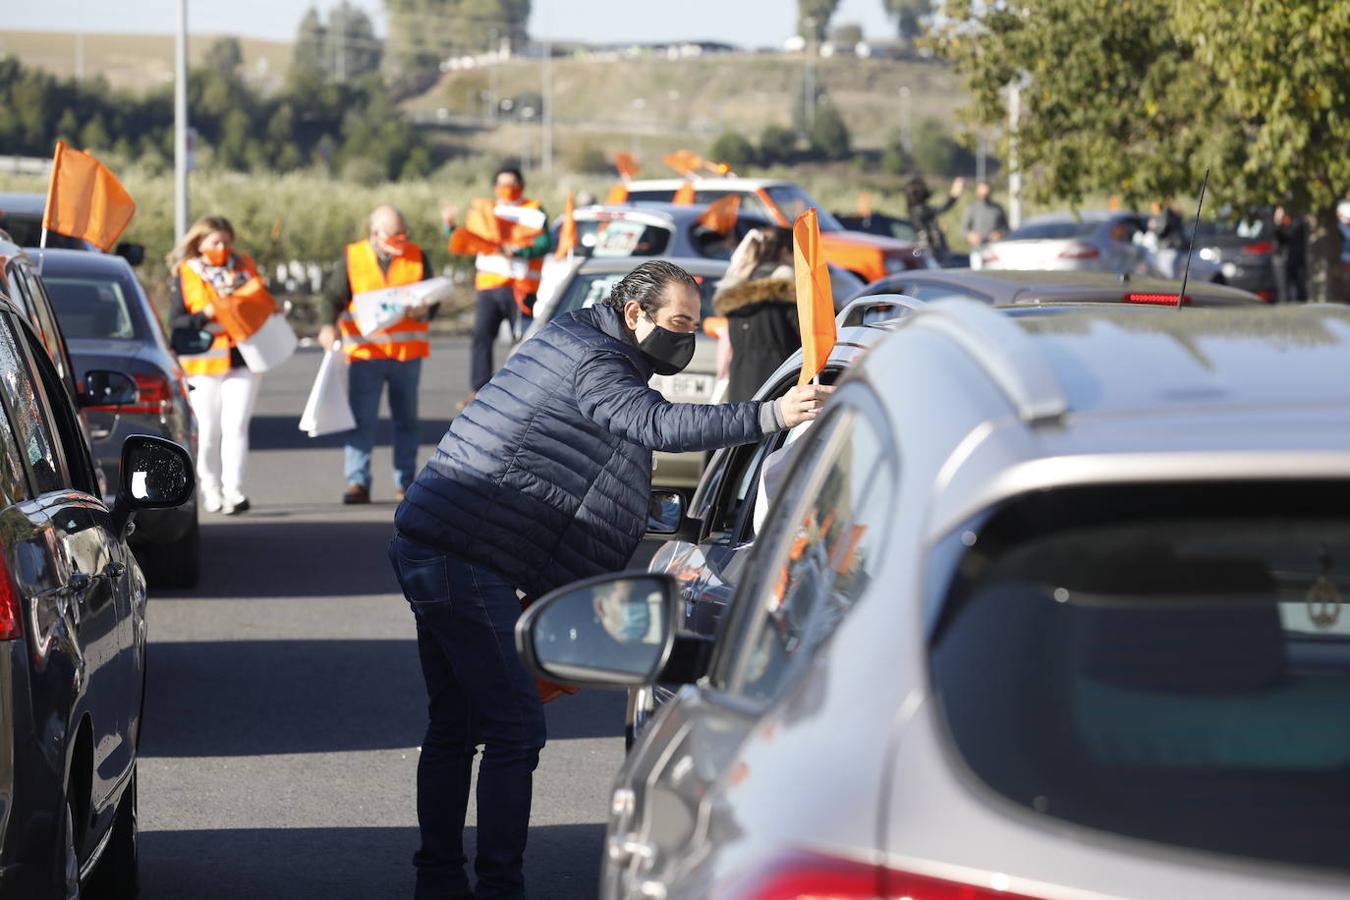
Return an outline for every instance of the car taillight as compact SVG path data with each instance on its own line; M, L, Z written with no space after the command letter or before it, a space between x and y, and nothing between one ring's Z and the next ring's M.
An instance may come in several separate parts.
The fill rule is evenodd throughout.
M161 373L137 373L132 376L138 388L138 395L135 403L126 405L99 405L90 407L91 410L116 412L126 414L138 414L167 415L172 406L172 385L168 378Z
M21 599L18 589L11 576L4 552L0 549L0 640L13 640L22 636L21 618Z
M702 325L704 333L708 336L719 340L726 332L728 321L726 317L722 316L712 316L704 319Z
M981 253L981 259L984 264L990 264L998 262L999 258L996 252L992 250L986 250Z
M1000 874L989 875L989 886L952 881L861 862L846 860L815 853L800 853L787 856L762 872L755 882L737 896L760 900L869 900L982 900L1035 900L1028 895L1009 892L1006 888L1008 877Z
M1177 294L1141 292L1126 293L1123 297L1124 302L1151 305L1163 305L1167 306L1190 305L1192 299L1190 294L1179 299Z
M1060 259L1091 259L1100 257L1100 252L1098 248L1092 245L1083 243L1073 243L1057 254Z
M1245 244L1242 248L1242 252L1247 255L1266 255L1273 254L1275 250L1275 243L1268 241Z
M1273 302L1275 299L1275 292L1270 290L1257 290L1255 292L1258 297L1264 301L1269 302Z

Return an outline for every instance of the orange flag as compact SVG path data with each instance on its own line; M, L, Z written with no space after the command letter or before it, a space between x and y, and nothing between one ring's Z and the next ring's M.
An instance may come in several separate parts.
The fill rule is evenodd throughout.
M736 194L730 194L712 202L699 219L700 224L712 231L721 234L728 234L735 226L740 205L740 196Z
M500 246L503 240L501 225L495 214L495 202L484 199L476 199L471 201L462 226L458 228L451 234L448 247L450 253L456 255L493 254L500 252Z
M796 296L803 351L803 366L799 381L800 386L809 383L824 368L836 339L836 322L829 273L822 249L816 208L809 208L798 217L793 226Z
M625 181L631 180L637 176L639 172L639 166L637 161L631 154L624 152L618 152L615 158L615 164L620 177Z
M574 193L569 191L567 197L559 233L558 246L555 252L555 259L562 260L569 256L575 248L577 241L577 228L574 216L575 202Z
M692 182L686 181L675 193L672 202L675 205L693 205L695 202L695 190Z
M865 191L859 193L857 208L858 215L863 218L869 218L872 211L870 193Z
M112 249L136 212L135 202L114 174L91 155L71 148L63 141L57 140L43 219L43 229L88 241L107 253Z
M627 203L628 188L623 184L619 184L612 187L605 201L605 205L623 205Z
M679 149L662 158L665 163L681 175L688 175L707 165L706 161L699 155L685 149Z

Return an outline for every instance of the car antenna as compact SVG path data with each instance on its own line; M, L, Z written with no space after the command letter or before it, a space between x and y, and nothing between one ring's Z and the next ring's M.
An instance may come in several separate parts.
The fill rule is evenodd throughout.
M1200 192L1193 227L1188 246L1186 261L1181 290L1178 295L1177 308L1181 308L1184 302L1185 292L1188 280L1192 254L1195 241L1197 235L1199 222L1208 180L1211 168L1207 167Z

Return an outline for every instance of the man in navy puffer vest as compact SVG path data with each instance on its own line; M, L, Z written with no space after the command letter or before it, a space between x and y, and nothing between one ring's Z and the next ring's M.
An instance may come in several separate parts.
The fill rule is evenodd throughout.
M544 718L535 683L516 655L512 631L520 609L517 591L533 598L571 581L624 568L645 533L651 485L651 451L699 451L746 443L814 417L830 389L811 386L795 388L779 401L716 405L672 404L647 385L653 373L674 374L690 363L699 322L700 300L697 285L683 269L656 259L636 268L616 285L604 305L561 316L518 350L457 418L399 506L390 557L416 619L420 654L429 695L430 720L418 767L418 811L422 842L415 858L418 897L523 897L522 865L530 808L532 774L545 739ZM486 744L478 782L477 892L470 895L462 839L473 754L477 743Z

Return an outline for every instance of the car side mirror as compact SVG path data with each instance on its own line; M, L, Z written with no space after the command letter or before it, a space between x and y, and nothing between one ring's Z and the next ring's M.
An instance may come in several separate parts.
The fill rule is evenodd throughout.
M527 666L545 679L564 684L621 688L653 683L671 654L677 593L673 579L664 575L630 573L592 578L555 590L530 606L517 621L515 635L517 648Z
M134 404L139 398L139 388L135 381L125 373L107 370L90 370L85 375L82 394L78 398L80 407L106 407Z
M126 525L135 511L146 509L164 509L179 507L192 496L196 486L193 459L185 449L173 441L148 435L132 435L123 442L121 461L121 481L114 505L113 516L119 534L125 534Z
M650 494L647 533L654 535L672 535L678 532L683 522L685 507L683 495L677 491L665 490L653 490Z
M174 329L170 337L170 344L173 351L179 355L196 355L208 351L214 341L214 334L204 330L188 328Z
M115 255L123 257L131 266L135 267L141 265L145 257L145 247L143 244L131 242L119 242L116 246L114 251Z

